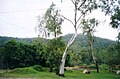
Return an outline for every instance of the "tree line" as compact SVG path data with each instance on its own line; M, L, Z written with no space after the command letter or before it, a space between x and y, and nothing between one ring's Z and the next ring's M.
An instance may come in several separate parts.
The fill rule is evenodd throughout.
M47 40L49 39L44 40L40 38L37 38L32 41L32 44L27 44L19 42L13 39L6 42L4 46L0 48L0 68L3 69L10 69L33 66L34 65L40 65L44 67L48 67L50 72L56 71L56 74L59 74L59 68L62 56L62 52L64 51L66 45L62 38L54 39ZM98 49L95 49L95 50L94 54L96 58L97 56L97 61L98 65L106 64L107 65L110 67L112 66L119 65L120 63L119 59L120 53L120 46L119 42L111 46L111 45L107 47ZM67 52L69 52L67 56L66 62L65 66L79 66L84 65L88 66L92 64L93 64L93 62L90 55L87 47L81 47L81 49L76 49L76 51L73 50L75 49L71 49Z
M0 48L0 68L5 69L12 69L20 67L27 67L35 65L41 65L41 66L50 68L50 72L52 72L54 67L56 71L60 71L58 70L61 57L61 55L64 49L65 45L65 43L60 39L62 38L49 40L44 40L45 42L43 43L41 43L41 41L37 40L40 38L33 40L33 44L27 44L19 42L17 42L17 41L13 39L8 41L9 42L6 42L4 46ZM59 72L55 72L57 73ZM46 42L46 45L45 43Z

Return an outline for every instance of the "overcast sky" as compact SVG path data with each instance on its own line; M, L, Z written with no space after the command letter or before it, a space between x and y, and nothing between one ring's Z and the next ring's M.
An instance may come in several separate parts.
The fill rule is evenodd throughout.
M38 35L37 31L36 33L34 27L37 26L37 17L38 15L42 16L49 7L53 1L56 5L56 7L61 9L61 13L65 16L71 19L73 18L73 11L74 11L72 6L70 0L66 0L62 3L61 4L61 0L0 0L0 36L20 37L37 37ZM101 21L101 23L96 30L95 36L96 36L113 40L116 40L117 34L118 33L116 29L111 28L109 24L110 20L109 21L109 16L106 16L99 10L95 11L91 14L92 18L93 16L97 18L97 19ZM62 26L62 29L63 35L70 33L73 33L74 31L73 27L69 22L65 21Z

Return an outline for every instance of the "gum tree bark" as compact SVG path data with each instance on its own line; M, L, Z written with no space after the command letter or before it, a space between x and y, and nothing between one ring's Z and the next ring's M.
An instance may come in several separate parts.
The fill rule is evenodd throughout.
M64 77L64 70L65 62L67 54L67 52L68 48L72 45L75 40L75 39L77 36L77 31L71 38L69 41L63 54L61 62L59 75Z
M77 33L78 29L81 28L81 23L83 19L84 17L85 19L85 16L88 12L91 13L91 11L95 9L97 6L96 7L97 3L96 5L96 0L71 0L72 4L73 2L74 8L74 21L71 20L63 16L62 17L71 23L74 27L75 32L71 38L68 42L68 43L62 57L61 63L60 67L59 76L63 76L64 78L64 70L65 62L67 54L67 51L69 47L73 44L78 34Z

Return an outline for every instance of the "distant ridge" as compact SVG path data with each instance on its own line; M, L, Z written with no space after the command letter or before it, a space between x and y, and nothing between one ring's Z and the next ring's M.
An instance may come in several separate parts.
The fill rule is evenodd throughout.
M14 39L19 42L21 42L27 44L32 44L32 40L36 38L20 38L10 37L0 36L0 47L4 46L4 44L8 41L12 39ZM109 46L110 45L116 44L114 43L116 42L108 39L104 39L99 37L95 37L94 47L98 49L100 48L104 48ZM74 43L71 47L73 49L77 49L83 47L87 47L87 39L86 35L78 35ZM68 34L64 36L62 36L62 37L66 44L68 41L72 36L72 34Z
M111 40L98 37L96 37L95 36L94 47L98 49L99 48L104 48L110 46L108 45L112 45L116 43L116 42ZM73 47L77 48L86 47L88 46L87 41L87 36L85 35L78 35L74 43L71 47L73 48ZM72 34L68 34L64 36L63 35L63 39L66 43L72 36Z
M31 44L32 43L32 39L34 38L19 38L15 37L17 38L13 37L0 36L0 47L4 46L5 43L12 39L14 39L19 42L21 42L27 44Z

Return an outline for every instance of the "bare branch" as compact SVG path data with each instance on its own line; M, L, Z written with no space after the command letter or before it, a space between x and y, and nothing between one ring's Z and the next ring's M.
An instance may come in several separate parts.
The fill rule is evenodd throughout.
M77 23L79 22L83 15L83 14L78 18Z
M83 19L85 16L85 14L90 10L86 10L80 17ZM81 21L77 27L77 29L80 28L81 23ZM78 19L78 23L79 21L81 19ZM82 18L82 16L83 16L83 17Z
M78 9L82 6L83 6L84 3L85 5L86 0L84 0L81 4Z
M76 3L72 0L70 1L74 4Z
M82 22L81 21L77 27L77 29L82 28L80 27Z
M82 23L82 20L77 27L77 29L82 27L80 27ZM85 15L81 18L83 19L85 16Z
M74 25L74 23L69 19L62 15L59 15L62 17L67 20L71 23L72 23L73 27Z
M83 16L87 13L88 10L87 10L78 18L77 23L78 23L82 17Z

